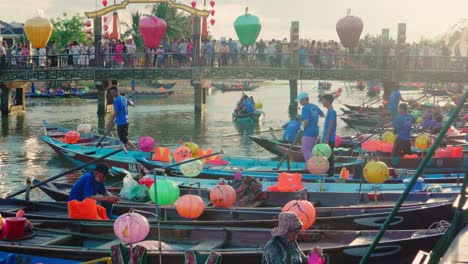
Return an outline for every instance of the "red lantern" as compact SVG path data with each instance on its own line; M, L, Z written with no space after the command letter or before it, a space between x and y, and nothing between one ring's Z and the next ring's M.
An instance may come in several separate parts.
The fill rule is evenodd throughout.
M85 31L87 34L91 34L92 33L92 29L88 29Z
M72 130L70 131L68 131L65 135L64 140L66 143L73 144L78 142L80 138L80 133L76 131Z
M85 26L88 27L92 26L91 25L91 22L89 20L85 22Z
M109 37L109 32L106 31L104 35L104 38L108 39Z
M315 223L316 219L316 212L315 208L312 203L306 200L292 200L282 207L282 212L291 212L295 213L302 222L303 223L302 230L306 230L308 229Z
M196 1L192 1L191 4L192 8L195 8L196 4Z
M210 6L213 7L214 7L215 3L216 2L212 0L211 2L210 0Z
M144 42L145 46L149 48L157 48L160 42L166 31L166 22L162 19L154 16L151 16L140 19L139 26L140 31Z
M343 46L347 48L354 48L358 46L360 36L362 32L363 28L363 24L362 20L358 17L350 16L350 10L348 10L347 16L339 20L336 25L336 30Z
M211 9L211 15L214 16L215 12L214 8L212 11Z
M210 200L214 206L228 208L232 206L236 201L237 196L236 192L233 187L229 186L231 185L227 185L223 182L220 182L219 185L214 186L211 190L210 193Z
M107 22L107 17L103 17L103 21L106 22Z
M87 36L88 41L89 40L92 40L92 36Z
M108 29L108 25L104 25L104 30L107 31Z
M211 19L210 22L212 26L215 24L215 19Z
M102 0L102 3L104 7L106 7L108 2L107 0Z

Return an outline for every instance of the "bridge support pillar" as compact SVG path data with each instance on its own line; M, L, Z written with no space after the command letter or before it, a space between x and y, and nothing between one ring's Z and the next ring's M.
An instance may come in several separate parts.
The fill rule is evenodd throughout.
M9 82L7 83L0 84L1 95L0 104L1 112L2 116L7 116L18 113L26 111L25 100L25 89L29 82Z
M296 80L289 80L290 90L290 95L289 114L290 118L292 119L296 117L298 113L298 103L296 100L298 93L298 81Z
M107 93L108 89L114 85L118 86L118 81L116 80L96 80L95 82L95 86L97 91L98 107L97 114L101 116L101 115L105 115L110 112L113 112L113 98Z
M298 104L296 100L298 94L297 86L298 88L298 80L300 75L299 64L299 56L298 52L299 48L299 21L292 21L290 30L291 48L291 59L290 78L289 82L290 90L290 95L289 114L291 119L296 118L298 111Z
M202 114L206 112L206 89L204 89L200 83L192 83L192 85L194 89L194 107L195 115L204 115Z

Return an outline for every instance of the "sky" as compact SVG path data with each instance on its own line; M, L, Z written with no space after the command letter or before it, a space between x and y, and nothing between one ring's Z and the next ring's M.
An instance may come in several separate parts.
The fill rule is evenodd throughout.
M468 0L389 0L289 0L285 1L271 0L215 0L215 25L209 29L215 38L228 37L237 38L233 25L236 18L244 13L245 7L249 6L249 13L258 16L262 24L262 29L258 39L289 38L290 21L300 21L300 37L304 39L327 40L339 40L336 31L336 22L345 16L347 8L351 8L351 14L360 17L365 25L361 36L368 34L379 34L383 28L389 28L391 36L396 39L397 23L407 23L407 41L419 41L421 37L430 38L441 37L453 26L463 19L468 19ZM83 12L103 8L101 0L0 0L0 20L7 22L23 22L37 15L37 10L42 8L47 18L54 18L61 15L65 12L71 15L78 13L84 16ZM150 13L145 4L133 4L118 13L125 20L129 18L130 11L137 10ZM178 0L178 2L190 5L191 0ZM197 0L197 7L203 7L203 0ZM206 0L208 11L211 8ZM122 0L115 0L118 4ZM115 1L108 0L109 4Z

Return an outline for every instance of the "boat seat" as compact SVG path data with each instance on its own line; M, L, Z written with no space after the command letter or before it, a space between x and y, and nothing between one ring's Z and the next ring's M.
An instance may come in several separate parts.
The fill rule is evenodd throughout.
M111 249L112 246L117 245L121 243L122 243L120 239L115 239L113 240L108 242L101 245L95 248L98 249Z
M211 250L220 247L224 244L224 240L220 239L215 239L217 240L208 240L200 243L190 248L189 250Z
M363 236L359 235L359 236L352 241L348 246L352 246L363 245L371 244L375 238L375 236ZM387 238L382 237L380 241L380 242L384 242L390 240ZM360 234L360 231L358 231L359 233Z
M45 242L40 243L40 245L57 245L63 242L67 241L74 238L73 237L72 235L58 235L58 236L53 238L49 240L43 241Z

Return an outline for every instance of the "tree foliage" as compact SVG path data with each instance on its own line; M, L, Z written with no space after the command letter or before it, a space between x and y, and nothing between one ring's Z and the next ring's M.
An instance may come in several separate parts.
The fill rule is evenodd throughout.
M163 19L166 21L167 27L165 36L171 41L175 38L182 38L180 37L186 38L191 37L191 17L187 14L174 8L170 8L167 4L163 3L158 3L160 4L155 4L151 6L151 14L158 17Z
M123 24L127 27L127 29L122 35L122 39L126 39L130 37L132 37L137 48L137 52L143 52L144 46L143 40L139 29L139 22L143 15L141 12L137 11L133 12L131 12L131 26L126 23Z
M51 20L52 25L53 29L50 41L56 41L56 45L59 52L66 48L67 44L74 41L81 43L86 42L86 36L84 22L84 17L81 17L77 14L71 17L68 17L67 13L64 13L62 18L61 16Z

